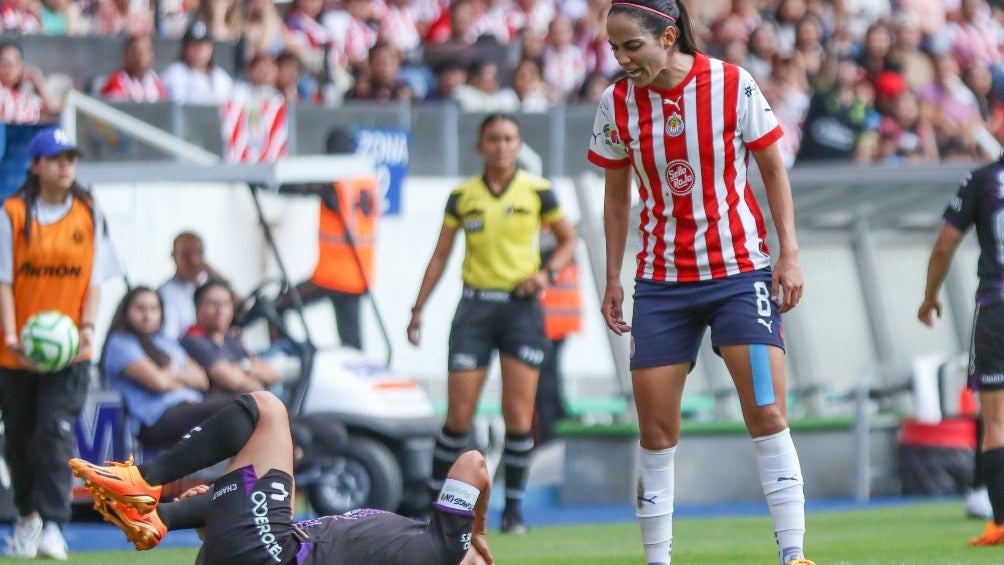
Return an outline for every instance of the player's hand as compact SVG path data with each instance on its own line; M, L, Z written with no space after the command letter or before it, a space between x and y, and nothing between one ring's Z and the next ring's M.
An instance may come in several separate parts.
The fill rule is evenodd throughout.
M410 321L407 327L407 340L414 346L419 346L420 342L421 318L421 312L413 309Z
M179 500L199 495L206 494L211 488L207 485L196 485L183 492L180 496L174 499L174 502L178 502ZM200 540L205 541L205 529L204 527L195 528Z
M187 498L207 493L211 488L207 485L197 485L190 488L184 492L178 497L174 499L174 502Z
M624 294L623 287L618 283L608 284L603 299L601 310L607 325L615 334L620 335L631 331L631 327L624 321L622 307Z
M488 546L487 537L485 532L477 533L472 536L472 542L460 565L494 565L494 560Z
M70 364L85 360L89 357L93 344L94 331L93 327L88 326L81 329L79 333L79 342L77 352Z
M941 319L942 313L942 305L940 300L936 295L935 297L926 299L924 301L919 308L917 316L920 322L929 327L933 327L935 322L934 315Z
M783 253L775 264L772 276L771 299L779 304L778 312L782 314L794 308L803 296L804 281L800 267L796 259L787 257Z
M531 276L520 282L513 291L514 295L519 298L525 298L536 295L540 297L549 286L549 282L547 278L547 274L543 271L537 271Z
M41 367L32 360L26 357L23 346L19 339L16 337L7 338L6 344L8 349L14 354L19 366L28 370L36 372L41 372Z

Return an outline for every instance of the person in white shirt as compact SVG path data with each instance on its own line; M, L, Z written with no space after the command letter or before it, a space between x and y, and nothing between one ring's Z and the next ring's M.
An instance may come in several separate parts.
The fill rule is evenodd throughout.
M196 288L211 279L224 279L204 259L204 245L200 236L190 231L183 231L175 237L172 249L172 257L176 266L175 274L157 289L163 303L163 322L161 333L166 338L177 340L195 323L194 293Z
M197 20L188 29L183 38L180 57L163 70L162 78L167 88L169 100L180 103L197 104L217 104L229 99L233 89L233 79L226 71L213 63L213 40L205 23Z

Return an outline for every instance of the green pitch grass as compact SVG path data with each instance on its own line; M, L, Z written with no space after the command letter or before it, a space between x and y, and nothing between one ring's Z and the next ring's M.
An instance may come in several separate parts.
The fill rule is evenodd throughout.
M964 505L959 501L908 504L867 510L812 513L808 516L807 546L810 558L820 565L959 565L1004 563L1004 546L989 548L968 548L965 541L982 531L982 522L963 519ZM569 564L611 565L644 563L637 527L634 523L534 528L526 537L506 537L491 533L490 541L498 565L538 565ZM766 517L680 519L674 525L674 561L683 564L773 564L777 562L770 519ZM193 564L196 549L165 549L147 552L81 553L72 554L69 563L113 565L122 564Z

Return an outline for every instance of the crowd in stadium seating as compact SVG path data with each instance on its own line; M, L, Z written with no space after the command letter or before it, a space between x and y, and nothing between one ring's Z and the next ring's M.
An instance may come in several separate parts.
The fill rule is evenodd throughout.
M618 66L604 35L609 0L298 0L278 4L270 0L158 0L147 3L110 0L2 0L0 27L22 33L151 35L191 39L194 21L204 26L196 39L236 42L244 60L237 72L248 75L245 81L296 102L335 105L345 100L455 100L463 110L543 111L553 103L594 101ZM709 54L744 66L754 75L787 131L783 149L787 162L836 159L876 162L995 157L1004 138L1004 77L1001 48L1004 35L1004 2L998 0L710 0L690 3L701 48ZM228 98L239 77L218 78L223 90L213 96ZM177 100L191 92L168 87L165 98ZM156 81L156 71L148 67L137 80ZM137 99L161 87L135 88Z

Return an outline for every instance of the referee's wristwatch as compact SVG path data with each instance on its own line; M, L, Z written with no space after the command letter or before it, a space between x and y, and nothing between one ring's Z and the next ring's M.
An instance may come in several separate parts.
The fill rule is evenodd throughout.
M549 284L552 285L556 284L558 277L559 271L552 267L546 267L545 270Z

